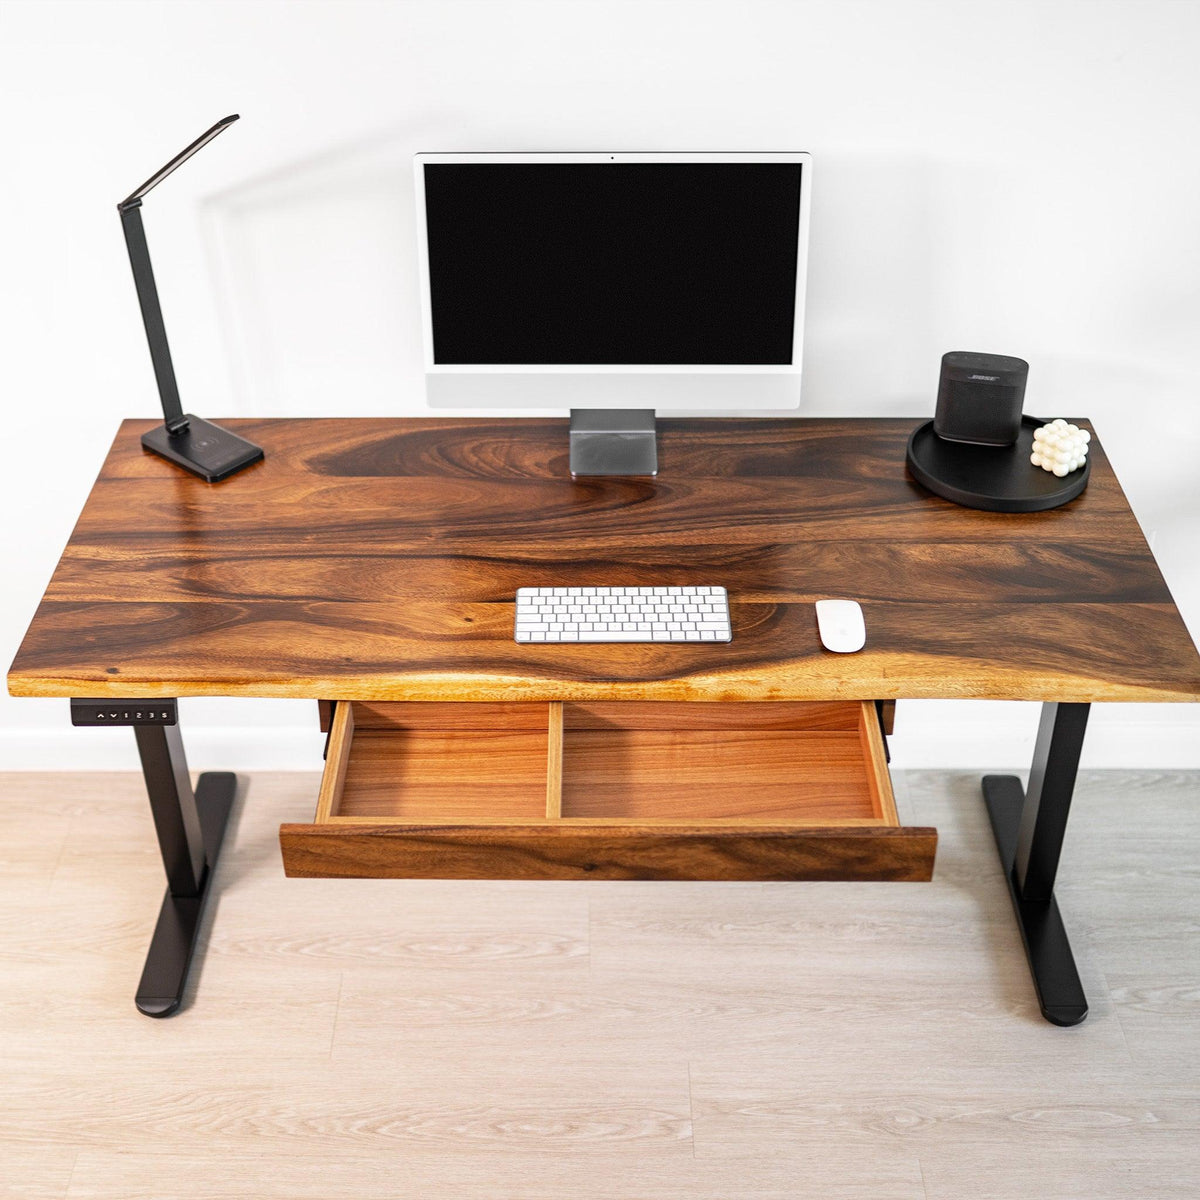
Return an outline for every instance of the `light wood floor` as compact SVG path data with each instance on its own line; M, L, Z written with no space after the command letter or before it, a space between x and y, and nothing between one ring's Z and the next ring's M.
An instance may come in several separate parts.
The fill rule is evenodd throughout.
M312 815L315 777L256 774L245 783L219 872L219 895L202 970L186 1011L166 1022L139 1017L131 999L164 883L140 779L126 775L0 775L0 1194L6 1197L223 1198L447 1197L456 1200L795 1197L945 1200L1200 1196L1200 774L1094 773L1082 778L1058 889L1093 1010L1084 1026L1057 1030L1039 1018L974 776L913 772L896 776L902 818L940 827L941 845L933 884L617 884L285 881L280 865L276 826Z

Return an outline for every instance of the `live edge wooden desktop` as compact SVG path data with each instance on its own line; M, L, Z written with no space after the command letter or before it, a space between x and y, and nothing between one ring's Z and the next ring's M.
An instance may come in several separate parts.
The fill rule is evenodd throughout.
M13 695L104 698L111 722L134 724L169 885L136 1000L143 1012L164 1016L177 1009L233 795L234 776L207 772L192 793L177 724L143 724L155 699L197 695L307 697L318 701L328 758L312 824L281 827L282 860L289 876L560 879L929 879L937 831L899 826L888 775L883 731L895 698L942 697L1045 701L1027 794L1015 777L985 777L982 786L1044 1015L1072 1025L1088 1011L1052 890L1091 701L1195 701L1200 695L1200 660L1098 440L1088 490L1064 509L1022 516L970 511L934 497L905 475L905 443L916 419L660 421L658 479L570 480L564 420L332 420L228 421L267 452L265 461L218 485L207 485L140 449L149 422L124 422L8 676ZM708 584L728 587L734 636L730 644L517 645L512 638L514 592L519 585ZM861 654L832 655L819 644L812 602L825 595L859 599L869 638Z

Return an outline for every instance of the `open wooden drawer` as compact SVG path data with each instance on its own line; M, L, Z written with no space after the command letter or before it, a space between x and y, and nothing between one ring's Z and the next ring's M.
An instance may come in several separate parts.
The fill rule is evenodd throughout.
M478 703L342 702L336 704L314 824L285 824L279 831L286 875L308 877L735 880L929 880L936 850L935 829L899 827L874 703L856 702L696 702Z

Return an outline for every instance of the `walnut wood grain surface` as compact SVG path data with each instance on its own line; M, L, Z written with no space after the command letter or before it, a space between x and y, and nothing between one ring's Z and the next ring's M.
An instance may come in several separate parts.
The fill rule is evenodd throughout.
M495 879L686 880L883 880L921 882L931 879L937 836L933 828L823 829L706 827L698 821L671 827L584 826L553 823L496 827L364 825L281 825L280 836L285 872L290 877Z
M1063 509L1025 515L973 512L931 496L905 474L904 447L914 419L660 421L660 476L652 480L569 480L565 421L428 419L230 420L229 427L265 446L265 461L218 485L207 485L140 449L138 438L151 422L124 421L8 676L13 695L245 695L418 700L762 700L963 697L1057 700L1196 700L1200 694L1200 660L1097 438L1087 492ZM735 639L729 645L516 645L512 639L512 601L518 585L688 583L728 586ZM869 645L856 656L834 656L819 646L811 601L829 595L857 597L864 605Z

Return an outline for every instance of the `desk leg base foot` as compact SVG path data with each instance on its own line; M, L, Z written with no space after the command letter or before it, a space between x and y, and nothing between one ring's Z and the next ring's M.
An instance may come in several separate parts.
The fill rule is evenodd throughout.
M135 999L138 1010L145 1015L158 1018L172 1016L180 1006L217 860L232 808L236 786L236 775L225 772L211 772L200 775L195 795L205 853L206 867L202 886L198 896L178 897L166 892Z
M1042 1013L1047 1021L1060 1026L1072 1026L1084 1021L1088 1007L1056 900L1052 895L1045 901L1024 901L1019 894L1013 871L1021 813L1026 796L1017 776L985 776L981 783L1000 858L1032 974Z

